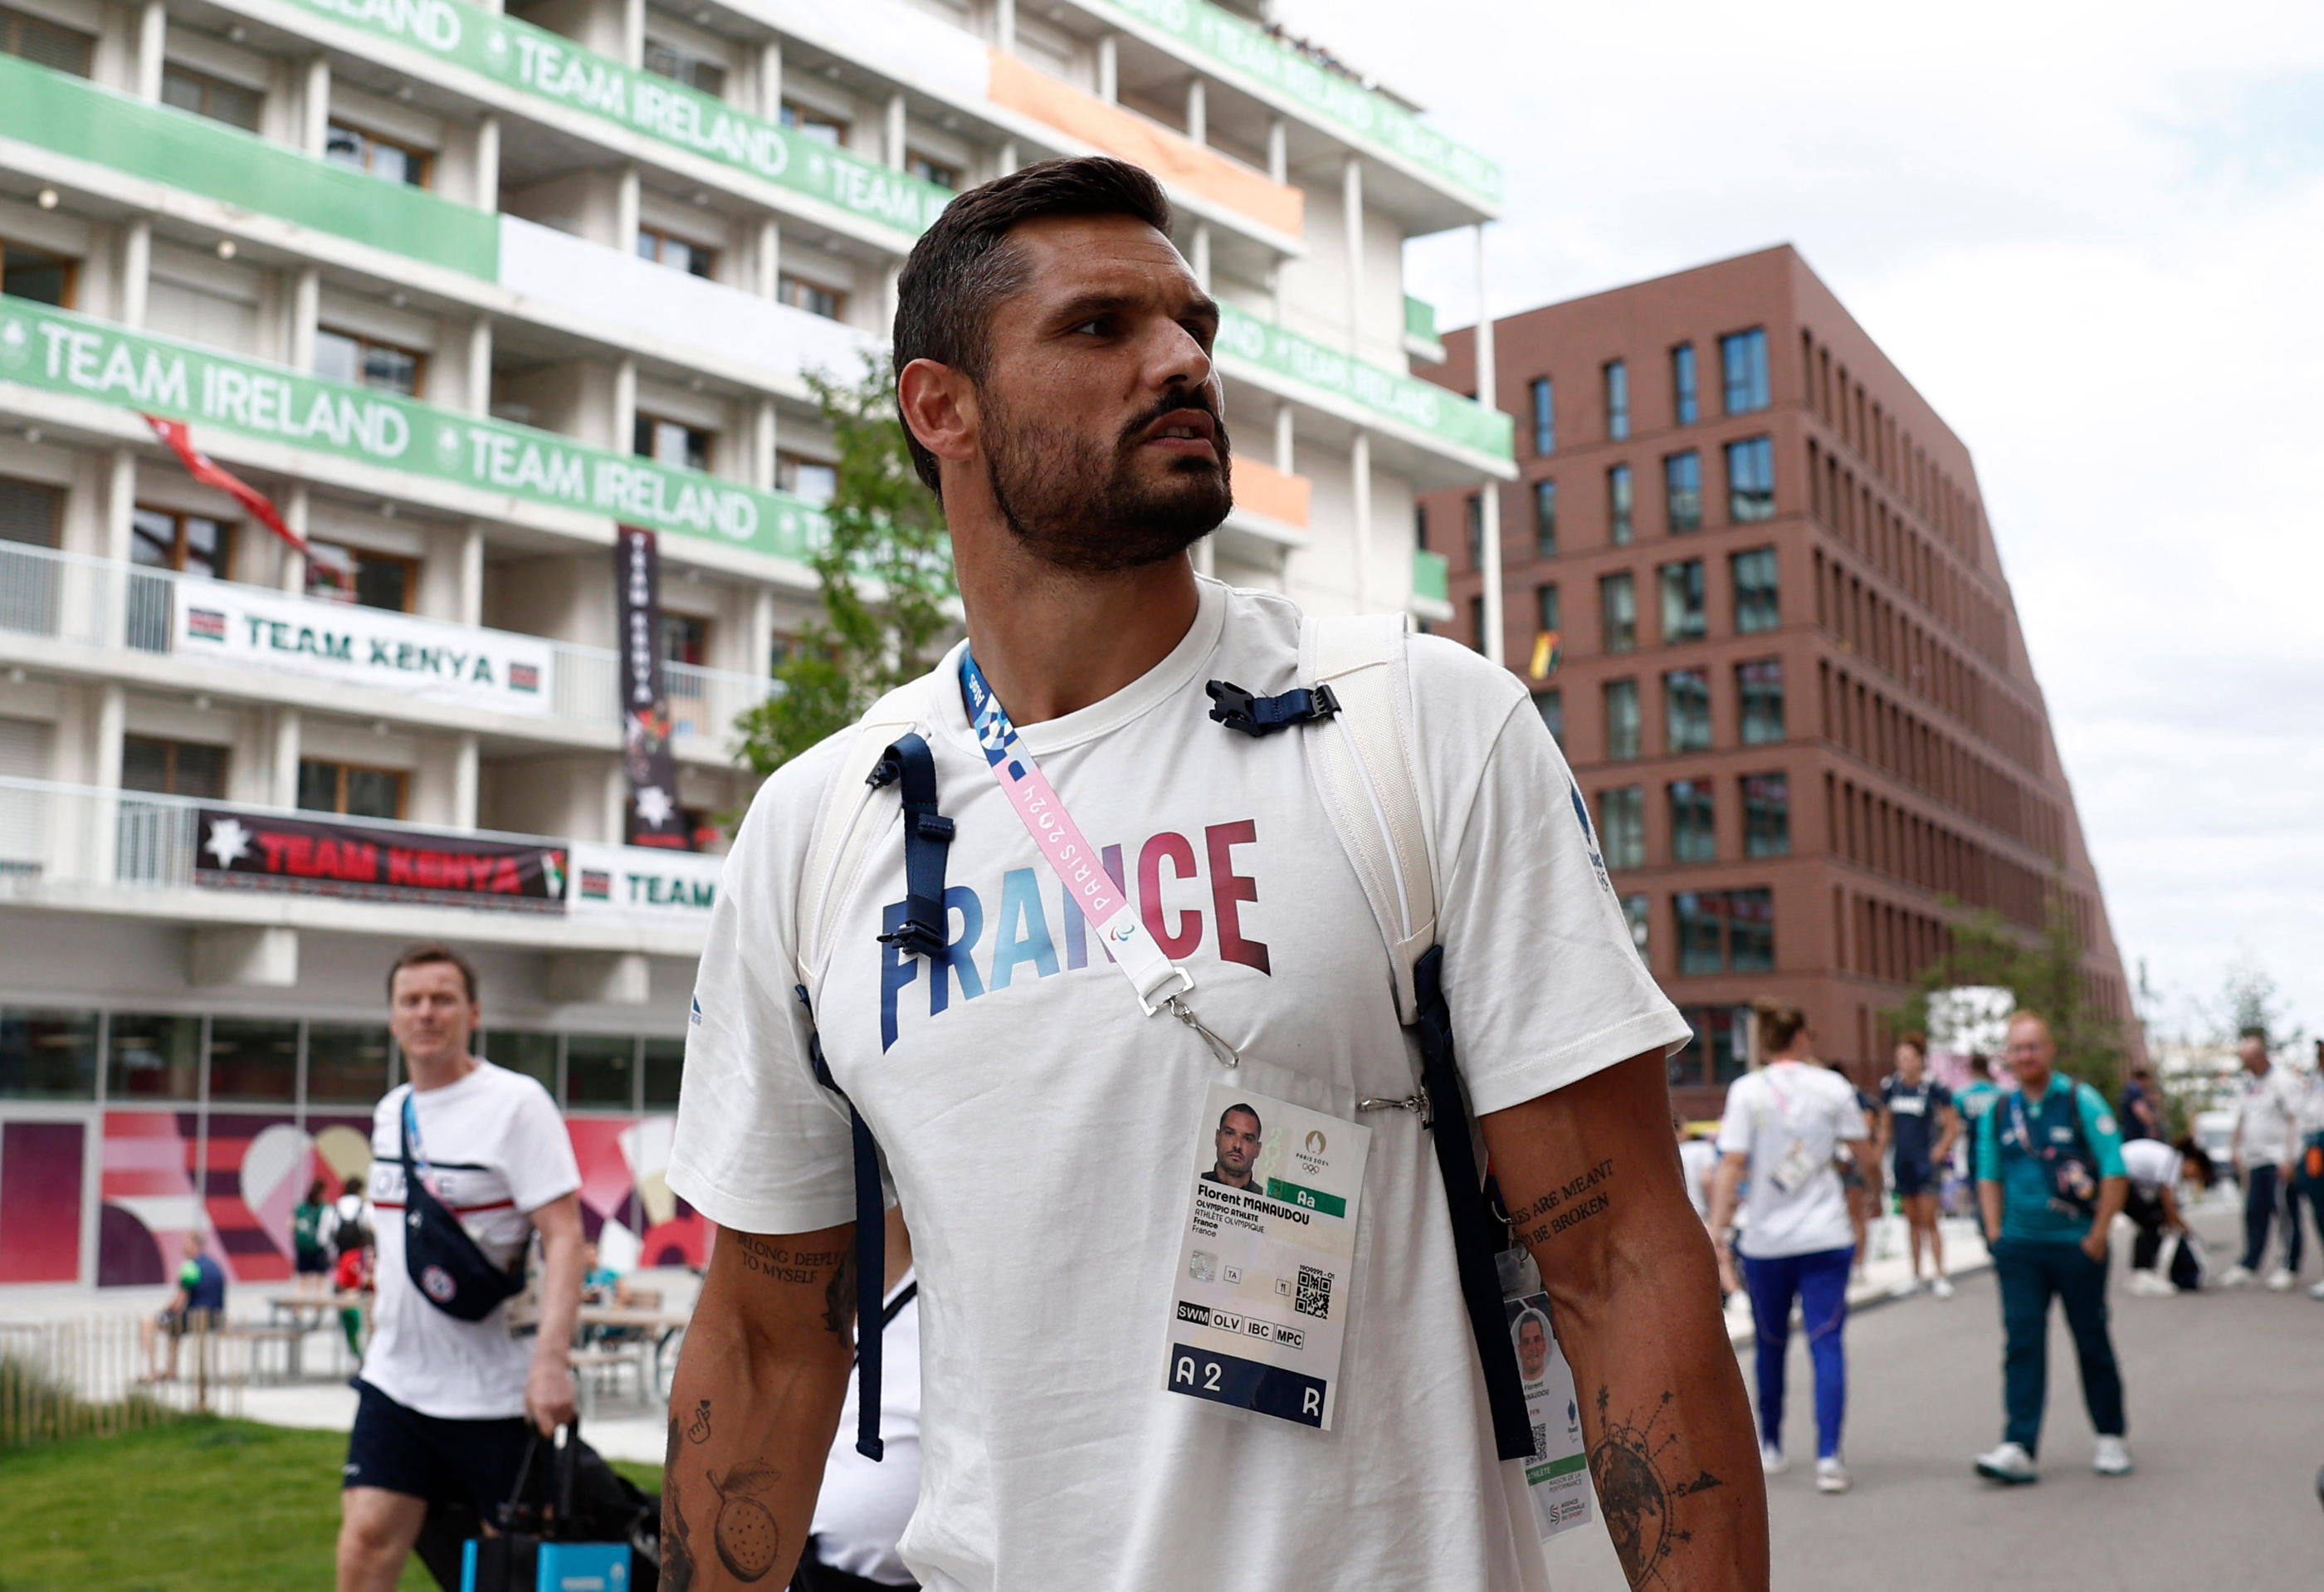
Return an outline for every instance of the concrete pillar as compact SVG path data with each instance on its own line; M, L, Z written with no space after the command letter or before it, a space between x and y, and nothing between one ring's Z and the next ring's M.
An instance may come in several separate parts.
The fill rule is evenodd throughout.
M469 323L460 407L466 412L477 416L489 415L491 400L493 328L489 316L480 315Z
M1099 37L1096 47L1096 95L1100 99L1109 103L1118 102L1119 93L1119 53L1117 34L1108 33Z
M107 460L101 557L116 565L126 565L132 557L132 517L135 503L137 453L134 447L124 446L110 449Z
M301 373L314 370L321 278L320 266L309 265L298 268L293 275L285 345L290 367Z
M1014 139L1002 141L998 149L996 158L996 176L1007 175L1019 169L1020 162L1018 146Z
M332 87L332 73L328 59L319 53L306 60L300 99L300 148L310 156L321 157L327 143Z
M498 187L500 168L502 124L498 114L487 111L480 115L475 135L474 195L473 203L477 208L490 212L499 210Z
M641 177L638 168L632 164L622 169L616 179L614 227L615 237L611 244L626 254L635 250L641 211Z
M189 982L198 987L295 988L299 981L300 931L289 926L212 926L193 928L189 934Z
M782 45L779 39L770 39L761 44L757 62L757 114L769 122L779 122L784 70Z
M166 44L167 12L164 0L144 0L137 14L132 83L134 96L148 102L160 101Z
M151 262L152 225L150 218L139 216L123 224L120 235L120 266L117 317L125 327L143 327L146 318Z
M94 718L90 784L102 793L92 804L91 876L99 882L111 883L115 876L119 825L117 796L121 784L125 711L125 687L119 682L106 682L97 688L93 696Z
M775 297L779 282L781 251L781 233L779 221L770 214L759 221L752 253L752 274L749 288L759 296L770 299Z
M1293 406L1287 402L1278 402L1275 411L1273 434L1274 466L1278 472L1287 474L1295 474L1295 431L1296 417Z
M1207 99L1205 80L1198 76L1189 79L1185 97L1186 136L1198 144L1207 144Z
M633 69L641 69L645 38L645 0L622 0L622 41L623 63Z
M289 810L297 806L298 779L301 744L301 715L297 708L277 707L273 714L273 740L272 754L272 787L270 805Z
M882 305L879 325L874 330L883 337L889 335L893 325L898 308L899 292L900 264L891 264L883 271Z
M1015 0L994 0L993 12L994 34L993 42L995 48L1003 54L1014 54L1016 51L1016 12Z
M761 585L752 588L746 623L744 662L741 672L753 679L771 674L772 644L776 628L776 601L771 588Z
M308 536L311 507L311 491L307 482L291 483L281 500L281 511L285 524L301 538ZM293 548L285 543L281 548L280 569L280 588L286 593L303 594L306 586L307 557Z
M613 412L610 418L612 433L609 447L615 453L629 452L632 443L636 413L637 368L634 356L623 355L613 365L613 380L611 401Z
M456 585L456 613L458 623L474 627L483 624L485 537L483 521L470 520L461 533Z
M454 743L451 824L455 829L474 830L477 825L480 760L478 738L475 732L462 732L456 737Z
M1480 640L1484 655L1496 666L1506 666L1502 537L1500 533L1499 483L1489 477L1482 484L1480 502L1481 554L1481 596L1486 617L1485 634ZM1488 308L1485 229L1480 223L1476 228L1477 319L1474 343L1478 400L1489 409L1498 410L1498 386L1494 326Z
M650 997L650 962L644 953L631 952L555 953L548 959L546 981L548 998L555 1004L644 1006Z
M776 486L779 416L775 400L762 396L755 400L752 410L750 483L760 490L772 490Z
M1287 123L1282 116L1269 117L1267 140L1268 173L1271 180L1280 184L1288 183L1287 135Z
M905 96L899 91L890 95L885 107L883 147L884 162L891 168L899 170L905 169L907 159L907 104Z
M1210 225L1207 222L1197 220L1194 225L1190 244L1191 249L1190 266L1199 284L1207 291L1211 286L1212 266L1212 240Z
M1355 594L1358 612L1370 612L1372 604L1371 447L1369 433L1360 428L1354 434L1351 449L1351 479L1356 569Z
M1360 357L1364 290L1363 178L1360 158L1350 153L1343 165L1342 197L1348 283L1348 348Z
M625 838L625 825L628 797L628 782L619 757L614 757L606 763L602 795L602 839L605 843L622 844Z

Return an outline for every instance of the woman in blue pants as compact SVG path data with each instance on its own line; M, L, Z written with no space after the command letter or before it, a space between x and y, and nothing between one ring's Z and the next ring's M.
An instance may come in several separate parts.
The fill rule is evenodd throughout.
M1842 1338L1854 1237L1834 1158L1842 1143L1861 1144L1869 1134L1855 1090L1846 1078L1815 1063L1805 1019L1797 1008L1764 998L1754 1003L1761 1065L1730 1086L1717 1144L1722 1156L1713 1192L1711 1227L1719 1242L1722 1284L1733 1290L1738 1256L1753 1309L1763 1464L1770 1476L1787 1468L1781 1436L1791 1311L1795 1298L1800 1305L1815 1378L1818 1439L1816 1477L1820 1491L1839 1494L1850 1485L1840 1445L1847 1380ZM1730 1247L1728 1233L1748 1173L1742 1228Z

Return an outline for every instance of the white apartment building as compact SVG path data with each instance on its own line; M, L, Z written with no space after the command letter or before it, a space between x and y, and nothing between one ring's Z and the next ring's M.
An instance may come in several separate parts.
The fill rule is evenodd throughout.
M541 1077L567 1106L608 1256L700 1256L698 1225L660 1182L691 984L717 859L623 848L613 548L617 522L659 533L662 633L683 806L705 821L748 798L729 732L816 603L809 566L834 456L807 377L881 357L898 268L950 193L1050 154L1111 152L1156 170L1177 206L1180 246L1219 299L1240 508L1203 555L1227 579L1287 590L1313 607L1445 616L1443 562L1414 546L1416 492L1515 474L1508 419L1409 374L1411 356L1438 357L1430 312L1403 294L1402 243L1496 214L1498 170L1426 128L1411 106L1266 26L1258 0L542 0L507 11L463 0L0 0L0 1288L156 1281L181 1231L204 1225L238 1282L287 1275L287 1215L310 1178L359 1167L370 1105L394 1077L380 975L399 943L439 936L472 951L484 972L487 1054ZM185 423L191 445L266 495L316 550L305 558L161 445L146 417Z

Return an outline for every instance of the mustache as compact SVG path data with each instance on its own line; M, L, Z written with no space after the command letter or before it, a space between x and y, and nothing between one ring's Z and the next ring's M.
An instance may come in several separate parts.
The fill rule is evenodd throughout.
M1125 425L1120 434L1119 446L1125 451L1133 446L1139 434L1169 414L1189 410L1200 411L1210 418L1215 428L1215 445L1222 458L1231 452L1224 418L1211 392L1204 389L1188 388L1166 396L1154 406Z

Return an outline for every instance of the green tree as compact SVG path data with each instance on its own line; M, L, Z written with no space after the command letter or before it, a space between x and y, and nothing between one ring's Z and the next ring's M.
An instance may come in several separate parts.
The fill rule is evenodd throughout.
M807 377L838 447L835 491L826 509L830 535L812 559L820 584L822 616L802 630L789 657L774 672L780 690L738 718L739 759L762 776L850 724L885 692L926 672L940 654L955 622L948 603L956 594L949 543L938 502L915 474L894 408L894 382L884 361L867 354L861 379L847 383L814 373Z
M2033 934L2013 926L1989 909L1978 909L1952 924L1950 951L1922 971L1904 1003L1881 1014L1890 1034L1927 1029L1932 995L1962 985L1998 986L2011 990L2018 1007L2042 1014L2048 1021L2058 1049L2057 1068L2069 1075L2089 1083L2112 1100L2124 1081L2126 1048L2122 1021L2088 1003L2081 967L2083 945L2061 887L2051 890L2043 925Z

